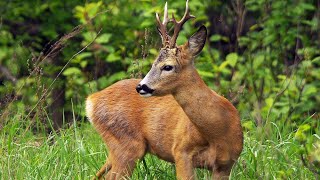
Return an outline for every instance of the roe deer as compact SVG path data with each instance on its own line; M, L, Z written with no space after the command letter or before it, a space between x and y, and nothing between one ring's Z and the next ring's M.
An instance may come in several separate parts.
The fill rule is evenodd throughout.
M109 149L109 154L106 162L96 174L97 178L118 179L131 175L138 159L142 159L147 152L155 155L164 160L175 163L177 180L195 179L194 167L206 168L214 172L213 179L228 179L233 165L240 155L243 145L243 136L238 113L235 107L226 99L207 87L197 72L193 64L195 56L200 53L206 41L207 31L205 26L201 26L197 32L189 38L188 42L181 46L176 46L176 40L183 24L189 19L195 17L190 15L187 0L185 13L181 21L177 22L174 17L168 20L167 5L166 3L163 22L160 22L159 14L156 14L159 32L162 38L162 47L151 69L142 81L137 79L122 80L99 92L93 94L88 97L86 103L86 110L88 118L101 136ZM169 21L174 23L174 33L172 37L168 35L166 27Z

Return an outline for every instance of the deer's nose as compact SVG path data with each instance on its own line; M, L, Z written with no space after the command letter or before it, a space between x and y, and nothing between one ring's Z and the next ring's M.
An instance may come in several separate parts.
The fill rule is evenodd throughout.
M139 83L136 87L136 90L139 94L142 89L142 87Z
M136 88L136 90L140 95L144 95L148 94L153 95L151 94L155 91L154 90L150 88L145 84L140 85L142 84L138 84Z

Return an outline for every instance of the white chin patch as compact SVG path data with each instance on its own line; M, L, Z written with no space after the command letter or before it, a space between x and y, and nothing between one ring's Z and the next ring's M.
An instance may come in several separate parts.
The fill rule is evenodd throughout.
M152 96L152 94L148 93L144 93L146 94L140 94L141 96L146 98Z
M139 94L143 97L149 97L153 95L150 93L145 92L147 91L141 90L140 89Z

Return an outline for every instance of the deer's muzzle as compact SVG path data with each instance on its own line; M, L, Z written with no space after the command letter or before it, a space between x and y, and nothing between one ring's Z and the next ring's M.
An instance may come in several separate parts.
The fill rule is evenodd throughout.
M155 91L154 90L150 88L145 84L138 84L136 88L136 90L140 95L144 97L149 97L153 95L151 94Z

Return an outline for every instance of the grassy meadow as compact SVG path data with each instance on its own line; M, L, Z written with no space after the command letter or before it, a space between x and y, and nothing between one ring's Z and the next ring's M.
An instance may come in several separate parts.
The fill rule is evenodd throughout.
M23 122L16 119L6 124L1 131L0 138L0 179L90 179L95 173L104 163L107 155L107 151L103 142L92 126L84 118L82 121L74 122L69 128L62 129L58 132L46 133L34 133L30 126L29 122ZM244 148L239 160L232 170L231 179L316 179L313 173L302 164L299 153L301 146L295 139L293 133L280 132L276 124L270 129L274 132L267 136L267 133L259 130L249 131L245 131ZM152 155L147 155L143 161L137 162L137 166L131 179L175 179L175 169L173 164L163 161ZM210 179L210 173L205 170L198 169L197 174L199 179Z

